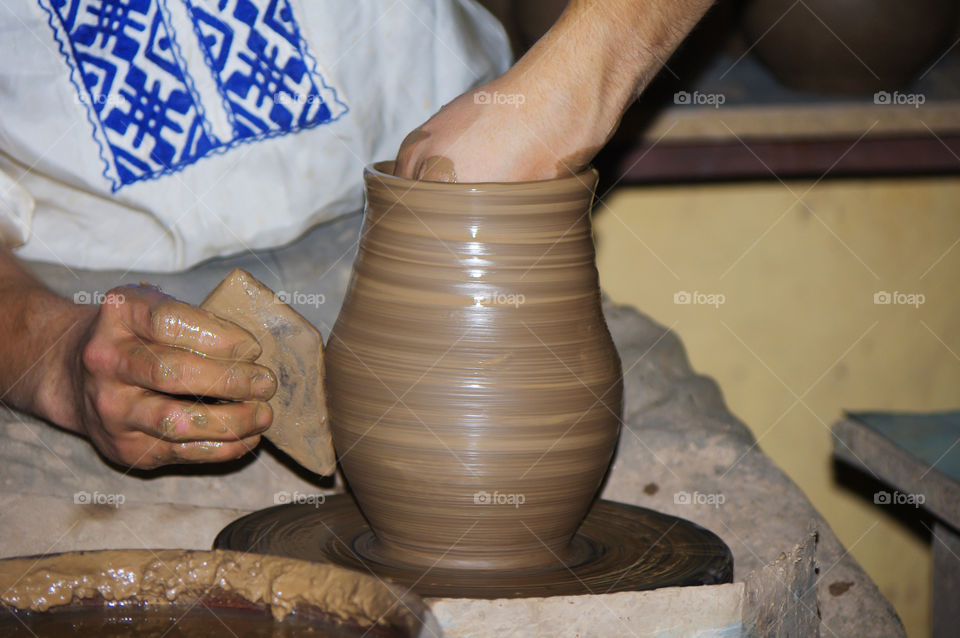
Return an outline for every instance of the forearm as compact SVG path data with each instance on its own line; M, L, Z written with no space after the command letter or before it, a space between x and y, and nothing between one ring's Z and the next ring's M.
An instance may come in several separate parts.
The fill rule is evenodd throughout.
M567 38L576 44L576 50L570 60L581 84L588 85L594 77L594 82L611 96L627 100L637 97L711 5L714 0L571 0L553 29L558 31L557 38Z
M71 430L80 431L81 427L73 400L75 377L70 368L71 355L95 311L95 307L78 306L50 291L5 247L0 247L0 320L0 402L46 419Z
M570 0L557 22L508 72L456 98L408 136L398 150L395 172L400 177L440 181L469 182L543 180L582 171L617 129L625 110L653 78L676 47L709 8L712 0Z
M545 102L552 97L557 106L575 114L582 126L569 132L583 139L579 143L591 147L601 147L617 127L625 110L659 71L676 48L712 4L712 0L571 0L556 23L508 73L517 76L516 81L542 93Z

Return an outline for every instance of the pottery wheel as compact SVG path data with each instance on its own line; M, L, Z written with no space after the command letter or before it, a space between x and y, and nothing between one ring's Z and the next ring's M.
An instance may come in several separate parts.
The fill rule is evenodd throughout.
M486 571L415 568L385 564L368 555L372 531L349 494L329 496L322 505L291 504L272 507L244 516L225 527L214 540L214 548L290 557L335 564L386 577L426 597L508 598L611 593L679 586L731 583L733 570L731 551L719 537L694 523L648 509L602 500L595 502L578 531L575 540L590 550L577 563L532 571Z

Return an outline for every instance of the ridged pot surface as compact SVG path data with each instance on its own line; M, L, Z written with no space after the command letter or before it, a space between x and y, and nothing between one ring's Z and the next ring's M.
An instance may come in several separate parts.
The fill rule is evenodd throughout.
M346 298L326 349L328 403L335 446L350 487L376 535L376 554L385 560L416 565L480 569L538 567L576 558L577 549L569 542L594 497L614 451L619 429L622 389L620 363L602 314L589 214L596 180L595 171L551 181L504 184L453 184L405 180L391 176L392 164L383 162L365 170L366 206L359 248Z

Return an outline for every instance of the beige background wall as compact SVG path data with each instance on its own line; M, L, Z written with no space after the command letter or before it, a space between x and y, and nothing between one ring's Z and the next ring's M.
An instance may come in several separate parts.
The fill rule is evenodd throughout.
M682 336L694 368L717 379L733 412L751 427L762 448L798 483L899 611L911 637L930 635L931 557L926 542L878 506L840 487L832 476L830 427L845 409L898 410L939 410L960 406L960 179L835 180L837 181L620 188L594 209L601 284L614 300L634 305ZM874 304L875 292L921 293L925 298L921 306ZM675 303L674 294L682 291L725 296L720 306Z

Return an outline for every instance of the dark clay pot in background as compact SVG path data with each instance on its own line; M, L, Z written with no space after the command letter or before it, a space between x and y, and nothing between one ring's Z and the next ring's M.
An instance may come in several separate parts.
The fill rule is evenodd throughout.
M752 50L771 70L781 82L790 87L822 93L866 93L903 87L925 71L949 46L956 30L960 0L792 0L747 0L744 8L743 29Z

